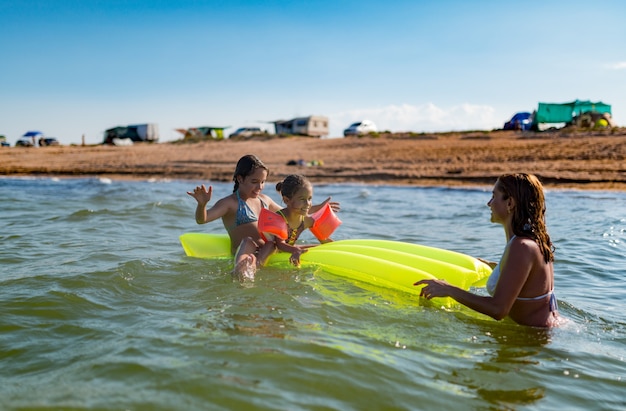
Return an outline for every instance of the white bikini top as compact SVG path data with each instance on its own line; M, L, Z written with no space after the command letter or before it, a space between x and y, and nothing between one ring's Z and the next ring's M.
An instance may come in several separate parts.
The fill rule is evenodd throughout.
M499 280L500 276L500 264L501 260L492 271L486 285L486 289L489 295L493 296L495 292L497 284ZM553 290L550 290L549 292L539 296L535 297L518 297L515 299L522 301L530 301L539 300L548 296L551 296L551 305L552 303ZM503 256L510 244L517 236L513 235L507 244L504 251Z
M491 273L486 285L486 289L489 295L493 296L500 276L500 264L501 260L494 268ZM511 243L516 237L514 234L510 239L506 245L503 254L503 257L507 249Z

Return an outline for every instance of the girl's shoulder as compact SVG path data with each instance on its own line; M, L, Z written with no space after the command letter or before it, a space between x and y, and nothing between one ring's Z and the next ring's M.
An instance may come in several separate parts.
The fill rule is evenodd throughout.
M238 205L238 201L237 197L235 193L233 193L229 195L222 198L218 200L216 204L222 204L229 207L235 207Z
M311 216L308 216L304 217L304 228L307 229L311 228L314 225L315 221Z
M260 193L258 197L266 206L266 207L272 211L277 211L282 209L282 207L275 202L272 198L265 194Z

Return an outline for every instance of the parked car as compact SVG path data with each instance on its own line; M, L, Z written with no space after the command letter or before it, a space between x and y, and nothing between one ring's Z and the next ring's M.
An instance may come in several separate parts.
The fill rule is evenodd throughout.
M23 147L34 147L35 145L34 141L32 137L23 136L17 140L15 144L16 147L22 146Z
M377 127L372 121L368 120L364 120L360 122L356 122L352 124L347 128L343 131L344 136L357 135L362 135L378 131Z
M6 137L4 135L0 135L0 146L3 147L9 147L10 145L11 144L6 141Z
M503 130L530 130L532 125L533 118L531 112L518 112L507 122L504 125Z
M45 138L41 138L39 141L39 145L42 146L56 146L60 145L59 141L56 138L52 137L49 137Z
M263 134L266 132L265 131L258 127L242 127L231 133L229 137L250 137L256 135Z

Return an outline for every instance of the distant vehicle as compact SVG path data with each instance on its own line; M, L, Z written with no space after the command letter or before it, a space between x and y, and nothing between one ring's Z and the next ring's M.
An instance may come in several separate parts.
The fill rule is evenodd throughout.
M504 125L503 130L530 130L532 125L532 114L529 112L518 112L507 122Z
M52 137L49 137L45 138L41 138L39 141L39 145L42 146L56 146L60 145L59 141L56 138Z
M0 135L0 146L3 147L10 147L10 142L9 144L6 140L6 137L4 135Z
M357 135L362 135L367 134L378 131L377 127L372 121L368 120L364 120L360 122L356 122L352 124L347 128L343 131L344 136Z
M275 133L278 135L287 135L302 136L317 137L321 138L329 134L329 121L328 117L319 115L313 115L305 117L299 117L288 120L277 120L272 122L275 127Z
M17 140L15 146L32 147L36 145L37 140L44 138L44 134L42 132L38 131L27 131L21 138Z
M109 144L120 145L118 143L122 140L126 139L131 140L121 143L125 145L131 144L134 142L143 142L156 143L159 139L159 131L158 124L154 123L146 123L142 124L139 124L115 127L105 130L104 135L103 144Z
M21 137L23 138L18 139L15 144L16 147L22 146L23 147L34 147L35 145L32 140L31 138L27 138Z
M250 137L255 135L264 134L265 134L265 131L258 127L242 127L231 133L229 137Z

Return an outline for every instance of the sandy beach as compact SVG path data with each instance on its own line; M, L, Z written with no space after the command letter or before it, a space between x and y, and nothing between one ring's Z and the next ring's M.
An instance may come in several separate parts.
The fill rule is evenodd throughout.
M108 177L114 179L186 179L196 181L231 181L236 162L244 154L256 154L271 170L269 181L274 182L291 173L303 173L315 183L356 183L428 186L491 186L499 174L510 172L525 172L537 174L547 187L626 191L626 127L611 130L582 132L560 130L539 133L514 131L383 134L376 136L327 139L267 136L238 140L207 141L191 143L179 141L155 144L143 143L122 147L101 145L37 147L5 147L0 150L0 176ZM302 159L308 165L287 165Z

